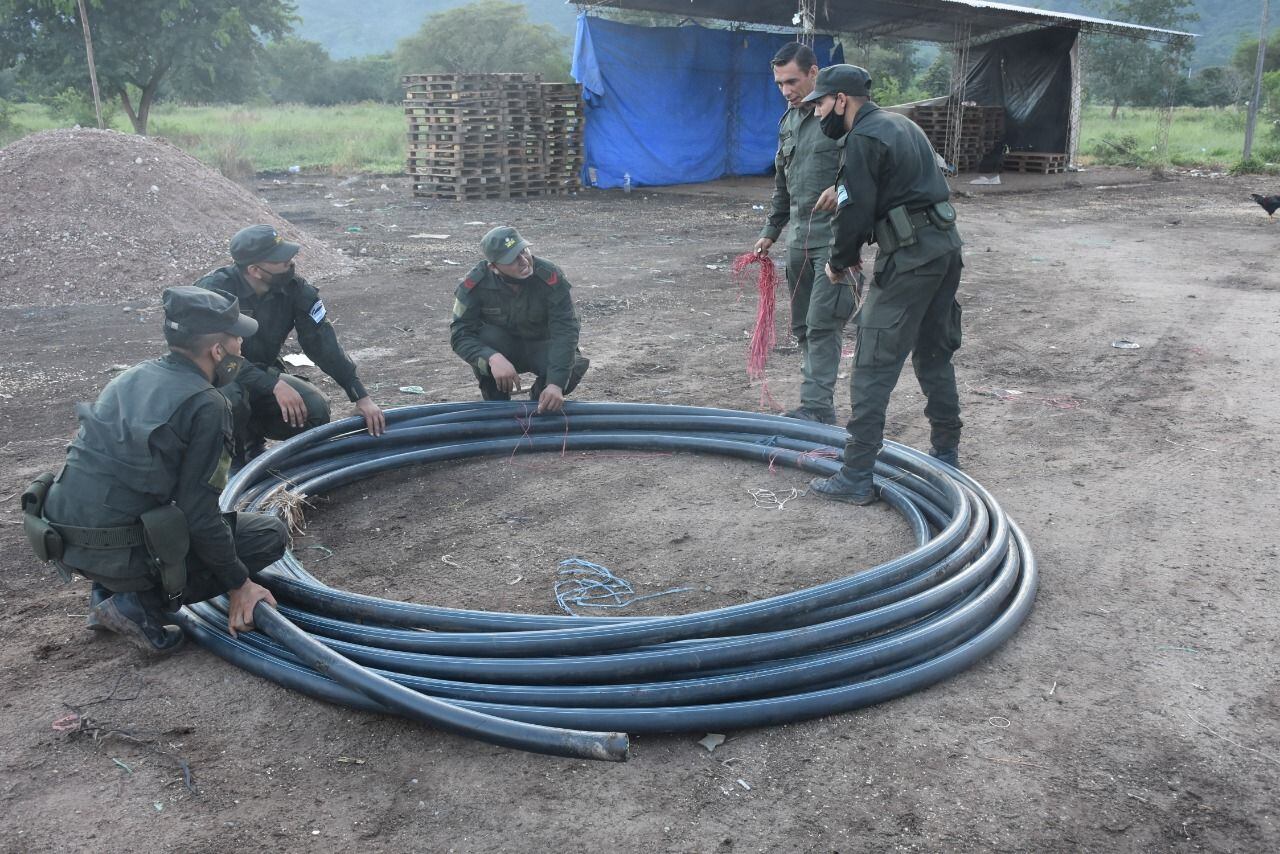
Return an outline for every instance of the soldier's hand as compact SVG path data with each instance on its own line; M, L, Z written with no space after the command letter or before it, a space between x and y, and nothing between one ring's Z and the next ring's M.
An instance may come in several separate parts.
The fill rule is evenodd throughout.
M301 395L288 383L282 379L277 381L273 393L280 408L282 417L286 424L295 428L301 428L305 425L307 417L307 408Z
M834 185L825 189L820 195L814 206L814 211L826 212L835 211L838 205L837 194Z
M761 237L756 243L753 250L755 254L763 256L768 255L771 248L775 241L769 238Z
M506 357L498 352L488 358L490 373L500 391L507 394L521 391L521 384L519 375L514 366Z
M563 409L564 399L563 391L559 385L548 384L541 393L538 402L537 414L548 412L559 412Z
M240 631L249 631L254 628L253 617L253 609L259 601L265 601L274 607L277 603L270 591L250 579L246 579L241 586L228 591L229 604L228 609L228 629L233 638Z
M834 284L839 284L844 282L847 271L842 269L838 271L832 267L829 261L825 266L825 272L829 281Z
M381 409L366 395L355 402L356 411L365 419L366 428L370 435L376 437L382 435L386 428L385 417Z

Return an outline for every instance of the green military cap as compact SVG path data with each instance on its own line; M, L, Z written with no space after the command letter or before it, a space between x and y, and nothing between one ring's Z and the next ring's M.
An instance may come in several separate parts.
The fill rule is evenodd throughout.
M482 251L487 260L493 263L505 265L513 263L522 250L529 245L519 234L515 228L508 226L501 226L490 230L481 240Z
M829 66L820 70L815 82L815 88L803 101L812 102L828 95L843 93L847 95L865 97L869 96L872 83L872 79L868 71L862 67L846 64L839 64Z
M230 243L230 254L236 263L242 265L257 264L266 262L281 263L291 260L300 250L300 244L285 241L275 228L269 225L255 225L243 229L234 235Z
M237 298L223 291L207 289L195 286L179 286L166 289L163 294L163 305L166 328L192 335L224 333L242 337L252 336L259 326L256 320L240 313Z

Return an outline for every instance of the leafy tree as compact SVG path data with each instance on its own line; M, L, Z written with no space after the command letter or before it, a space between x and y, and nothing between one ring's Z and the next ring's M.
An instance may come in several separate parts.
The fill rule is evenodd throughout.
M394 55L398 71L403 74L442 72L480 73L513 72L540 73L548 80L567 80L569 64L567 52L568 39L547 25L529 23L524 5L501 0L481 0L471 4L431 15L418 32L398 43Z
M1247 76L1251 82L1254 78L1259 41L1257 37L1249 38L1245 37L1238 43L1232 55L1232 66ZM1268 36L1266 53L1264 61L1264 73L1273 71L1280 70L1280 29Z
M951 88L954 56L950 50L941 50L934 61L922 74L917 84L927 97L937 97L951 94Z
M301 103L319 105L329 103L330 89L329 73L333 63L325 48L318 43L294 38L289 38L267 46L264 59L264 69L269 79L266 88L270 99L277 103Z
M146 134L149 113L164 81L178 69L202 73L209 79L257 55L263 38L281 38L292 25L294 6L287 0L87 0L99 83L104 94L119 98L137 133ZM42 80L49 91L61 91L68 85L86 89L87 74L82 31L75 0L0 0L0 63L11 65L20 60L26 71Z
M1120 104L1155 105L1160 103L1170 86L1175 86L1173 75L1184 70L1178 66L1179 59L1185 65L1189 60L1189 55L1179 56L1176 48L1170 45L1158 45L1117 36L1092 37L1087 44L1086 71L1091 97L1112 103L1112 118L1116 117ZM1183 30L1198 19L1190 0L1095 0L1090 4L1105 18L1167 29Z
M264 64L267 94L275 103L301 103L318 106L365 101L398 101L402 96L397 73L390 54L334 61L322 45L293 37L267 46Z
M1217 107L1240 103L1250 95L1250 79L1231 66L1211 66L1203 69L1192 78L1190 96L1187 102L1192 106Z
M332 69L333 89L342 102L376 101L381 102L398 102L404 97L394 59L390 53L377 55L352 58L336 61Z

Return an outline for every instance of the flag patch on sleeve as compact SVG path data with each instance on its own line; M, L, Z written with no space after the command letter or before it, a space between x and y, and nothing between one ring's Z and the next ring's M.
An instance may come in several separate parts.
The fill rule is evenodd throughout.
M318 324L323 321L326 316L326 308L321 300L317 300L309 311L309 315L313 321Z

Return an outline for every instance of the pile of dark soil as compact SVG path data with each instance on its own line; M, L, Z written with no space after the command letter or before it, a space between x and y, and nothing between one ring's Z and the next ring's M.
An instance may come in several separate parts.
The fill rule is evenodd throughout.
M226 249L230 236L245 225L268 222L305 247L304 273L310 278L320 280L351 271L352 261L279 218L261 199L167 142L113 131L77 129L48 131L23 138L0 150L0 302L10 305L48 305L74 303L112 303L156 296L167 286L190 283L208 270L229 262Z

